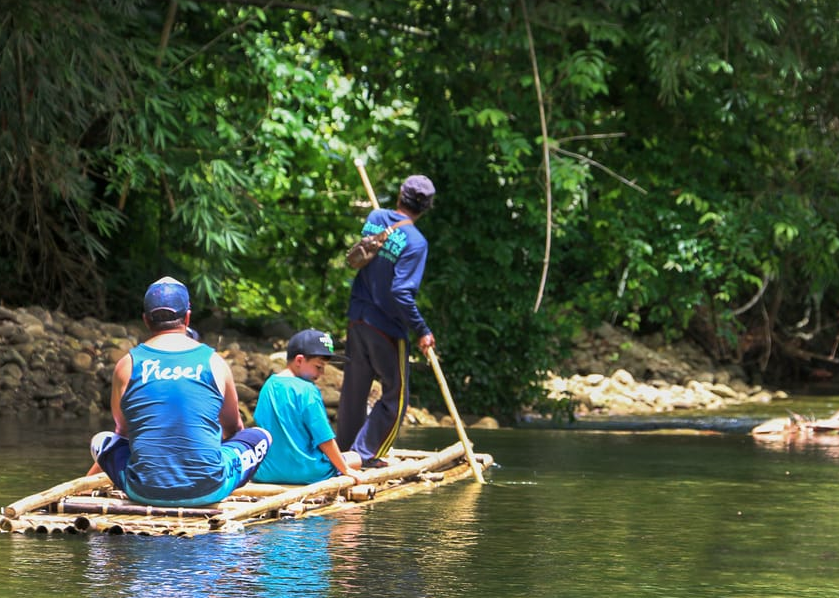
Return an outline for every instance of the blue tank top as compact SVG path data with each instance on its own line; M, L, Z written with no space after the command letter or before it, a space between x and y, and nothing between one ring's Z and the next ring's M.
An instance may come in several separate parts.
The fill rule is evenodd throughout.
M164 351L141 344L130 351L132 358L132 374L120 404L128 426L131 456L126 472L126 491L139 497L159 501L206 496L220 487L226 477L221 450L222 433L219 417L224 399L216 384L210 364L213 348L203 344L186 351Z

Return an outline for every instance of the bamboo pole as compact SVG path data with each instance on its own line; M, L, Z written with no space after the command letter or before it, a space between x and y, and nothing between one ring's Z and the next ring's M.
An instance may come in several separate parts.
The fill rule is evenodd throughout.
M482 484L485 483L480 465L478 464L472 451L471 443L468 439L463 425L451 395L449 389L433 347L428 347L426 354L431 364L439 384L445 401L451 416L454 421L457 432L465 451L466 457L474 474L475 480Z
M398 485L383 485L377 489L374 502L380 502L407 497L416 493L460 481L473 476L471 468L465 461L456 461L453 466L437 473L441 475L443 479L430 479L420 473L415 481ZM325 505L314 507L307 507L299 511L282 511L296 519L306 519L311 517L324 516L357 508L362 504L350 501L334 501ZM244 527L266 524L282 517L278 517L274 519L256 519L242 522ZM492 456L488 454L479 454L475 457L487 468L493 461Z
M390 487L385 485L377 491L374 502L381 502L389 500L403 498L422 491L460 481L473 476L473 473L469 464L465 462L457 462L454 466L442 472L442 479L431 479L421 476L419 481ZM360 503L346 502L336 502L322 508L307 510L294 518L299 519L327 515L353 508L357 508ZM480 454L476 456L484 466L489 466L493 461L490 454Z
M360 158L355 158L354 163L359 173L368 196L374 209L379 209L380 207L377 198L370 182L363 162Z
M19 531L27 526L22 522L18 520L14 520L4 516L0 516L0 531L7 532Z
M434 451L423 450L405 449L391 448L388 452L387 458L412 459L418 459L427 457L433 455Z
M14 519L29 511L46 506L57 501L62 497L82 492L94 490L111 484L110 478L104 473L99 473L94 475L78 478L55 486L37 494L19 500L4 508L2 513L10 519Z

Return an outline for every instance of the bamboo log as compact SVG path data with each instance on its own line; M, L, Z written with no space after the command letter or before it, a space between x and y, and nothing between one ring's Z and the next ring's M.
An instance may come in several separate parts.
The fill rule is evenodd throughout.
M294 486L285 485L250 482L234 490L231 494L231 496L246 496L250 497L259 496L268 496L275 495L281 492L294 488Z
M24 515L19 518L14 520L6 518L0 519L0 529L9 532L35 532L44 533L62 531L73 523L65 517L50 515L37 514L32 516Z
M232 509L210 519L210 526L214 529L223 527L228 520L241 520L281 509L292 503L297 502L307 497L338 492L356 485L356 481L350 476L338 476L327 480L299 488L289 490L253 503L244 504L241 509ZM370 484L396 478L416 475L424 471L437 468L441 465L460 458L464 453L463 443L457 443L426 459L410 462L403 462L397 465L363 471L361 475L361 482Z
M141 515L153 517L196 518L208 518L222 513L222 509L214 508L186 507L160 507L140 504L125 500L93 497L70 497L59 502L57 506L57 513L116 515Z
M809 428L815 432L826 432L839 430L839 419L823 419L821 420L817 420L805 423L805 427Z
M85 533L91 530L97 530L96 520L83 516L78 516L74 521L74 527L80 532Z
M407 459L419 459L434 455L435 451L405 449L404 449L391 448L388 453L387 458Z
M158 536L163 535L178 535L176 536L203 534L210 531L205 519L157 519L140 516L123 515L117 516L110 515L93 518L81 516L74 521L74 527L82 532L88 533L95 532L113 535L120 535L124 534Z
M0 517L0 531L7 532L11 532L20 531L28 526L22 522L18 520L14 520L4 516Z
M112 484L106 473L99 473L92 476L81 477L55 486L37 494L19 500L4 508L3 512L6 517L14 519L29 511L46 506L57 501L62 497L93 490Z
M396 478L405 478L415 476L426 471L439 469L445 465L451 463L464 456L465 449L462 443L458 442L436 453L432 453L424 459L404 461L384 468L367 470L363 472L361 481L365 483L377 483Z
M371 500L375 497L377 490L376 486L372 484L359 484L350 488L348 492L348 499L354 502L363 502Z
M429 481L425 476L421 476L419 481L401 485L379 488L374 501L379 502L387 500L403 498L422 491L463 480L473 476L471 465L464 461L459 461L453 467L442 472L444 477L440 480L434 479ZM298 514L289 513L288 515L298 519L302 519L314 516L323 516L358 507L360 503L348 502L336 502L317 510L309 509L302 513ZM485 467L489 467L493 461L492 457L487 454L476 454L476 459Z

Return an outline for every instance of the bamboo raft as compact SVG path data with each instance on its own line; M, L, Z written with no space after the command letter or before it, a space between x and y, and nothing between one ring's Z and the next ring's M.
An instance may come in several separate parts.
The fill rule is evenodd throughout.
M811 419L788 410L789 417L774 418L756 426L751 430L751 434L758 438L768 438L772 439L790 437L810 438L818 436L839 436L839 413L833 414L830 418L822 419Z
M90 533L191 536L214 532L239 532L250 526L285 520L324 515L370 503L406 496L473 476L475 472L461 441L441 451L416 451L391 449L387 459L389 467L365 470L359 483L349 476L342 476L303 486L248 483L221 502L201 508L154 507L132 502L120 491L115 489L105 473L74 479L17 501L0 511L0 532L19 533L51 533L86 534ZM473 459L483 471L493 464L489 454L476 454Z

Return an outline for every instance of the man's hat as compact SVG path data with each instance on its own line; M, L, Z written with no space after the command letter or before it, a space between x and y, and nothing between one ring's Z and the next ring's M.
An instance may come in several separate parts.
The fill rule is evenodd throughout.
M302 355L306 357L314 357L318 356L333 359L347 360L345 356L334 353L334 344L332 338L328 333L313 329L307 329L294 334L289 340L287 347L287 361L290 361L298 355Z
M400 188L402 202L409 209L415 212L420 213L424 212L432 207L434 197L436 190L431 180L426 175L411 175L405 179Z
M169 321L184 317L190 308L190 301L187 287L182 283L171 277L164 277L149 285L144 298L144 313L154 321Z

